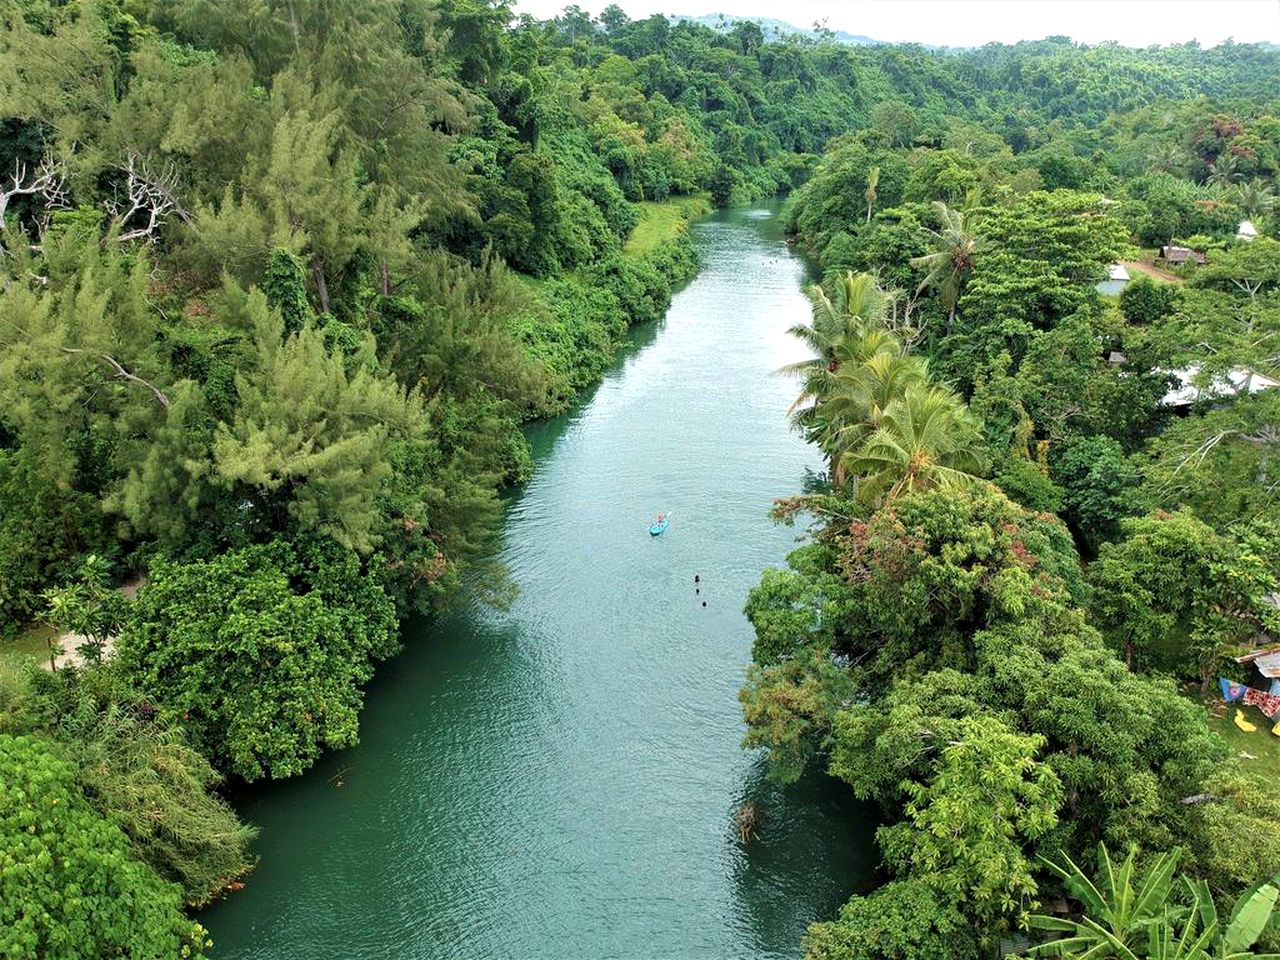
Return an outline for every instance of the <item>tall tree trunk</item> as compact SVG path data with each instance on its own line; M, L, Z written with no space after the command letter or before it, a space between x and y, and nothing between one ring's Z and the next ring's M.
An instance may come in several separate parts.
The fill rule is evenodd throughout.
M323 261L318 255L313 258L312 265L321 312L330 313L330 302Z
M288 6L292 38L296 56L300 54L300 29L297 14L293 2L289 2Z
M390 296L391 290L389 265L385 258L380 261L381 281L381 289L383 297Z

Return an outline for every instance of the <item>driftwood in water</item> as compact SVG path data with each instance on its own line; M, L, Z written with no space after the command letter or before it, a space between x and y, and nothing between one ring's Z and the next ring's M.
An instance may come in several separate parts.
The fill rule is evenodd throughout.
M757 830L764 819L764 812L755 802L747 800L743 802L736 811L735 818L735 825L740 842L746 843L758 838Z

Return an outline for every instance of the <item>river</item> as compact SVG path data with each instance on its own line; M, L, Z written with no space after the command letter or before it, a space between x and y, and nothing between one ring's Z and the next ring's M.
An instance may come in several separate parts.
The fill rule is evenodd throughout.
M256 790L238 806L263 831L255 849L262 861L243 891L203 912L219 957L229 960L576 960L738 960L795 957L807 922L830 916L870 876L872 819L838 785L818 780L782 790L764 779L761 759L740 749L743 726L736 696L750 659L751 629L741 610L763 568L782 562L798 531L773 525L767 514L773 497L800 492L818 457L786 427L785 411L796 385L770 372L804 353L784 331L807 316L803 262L781 242L773 206L719 213L693 225L703 269L675 298L664 322L635 332L633 345L573 414L531 428L536 467L532 480L510 500L501 550L521 594L508 612L472 608L429 625L407 625L404 654L382 666L368 693L359 747L327 756L306 777ZM759 838L743 846L734 834L733 811L748 797L766 811ZM667 534L652 539L646 529L657 510L674 511Z

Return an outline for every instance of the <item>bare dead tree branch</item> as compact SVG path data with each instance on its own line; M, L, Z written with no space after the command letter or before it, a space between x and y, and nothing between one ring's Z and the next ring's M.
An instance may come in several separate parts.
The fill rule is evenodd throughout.
M168 408L170 404L169 399L166 394L153 384L129 371L109 354L77 348L61 347L62 352L70 354L82 354L98 358L112 367L120 378L143 386L150 390L162 406Z
M13 198L23 195L40 197L44 202L45 213L58 209L66 208L68 199L65 176L61 166L50 153L45 155L35 173L29 172L26 165L16 161L14 171L10 176L10 184L0 191L0 231L6 230L5 217L8 205Z
M1185 805L1195 805L1207 802L1211 802L1217 799L1215 795L1208 793L1201 793L1182 798L1180 802Z
M1220 431L1210 436L1200 443L1190 452L1183 456L1168 479L1161 487L1166 492L1172 490L1175 482L1182 471L1193 464L1197 466L1203 463L1214 449L1229 438L1235 437L1244 442L1258 447L1268 447L1280 445L1280 427L1269 424L1262 424L1253 434L1247 434L1240 430L1230 429ZM1275 486L1274 482L1268 489Z
M886 291L890 312L885 322L885 327L900 340L906 352L910 352L923 336L925 330L920 326L912 323L912 314L920 301L916 298L896 288Z
M157 170L146 159L130 153L125 166L120 168L126 175L126 199L116 197L104 202L104 206L122 231L118 239L122 242L144 239L149 242L154 241L157 230L173 213L189 223L190 215L177 198L178 174L175 164L167 163ZM127 227L131 223L137 224L139 217L145 217L145 223L140 226Z

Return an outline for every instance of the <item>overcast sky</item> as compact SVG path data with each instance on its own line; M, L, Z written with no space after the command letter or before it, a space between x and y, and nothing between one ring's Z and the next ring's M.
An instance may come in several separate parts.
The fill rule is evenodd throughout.
M780 19L803 28L825 18L828 27L881 40L956 46L976 46L988 42L1009 42L1064 34L1086 44L1112 40L1133 47L1198 40L1203 46L1213 46L1231 37L1237 42L1280 41L1280 0L615 0L635 20L657 13L697 15L715 13ZM567 5L563 0L515 0L515 10L542 19L552 17ZM612 0L578 0L577 5L596 16Z

